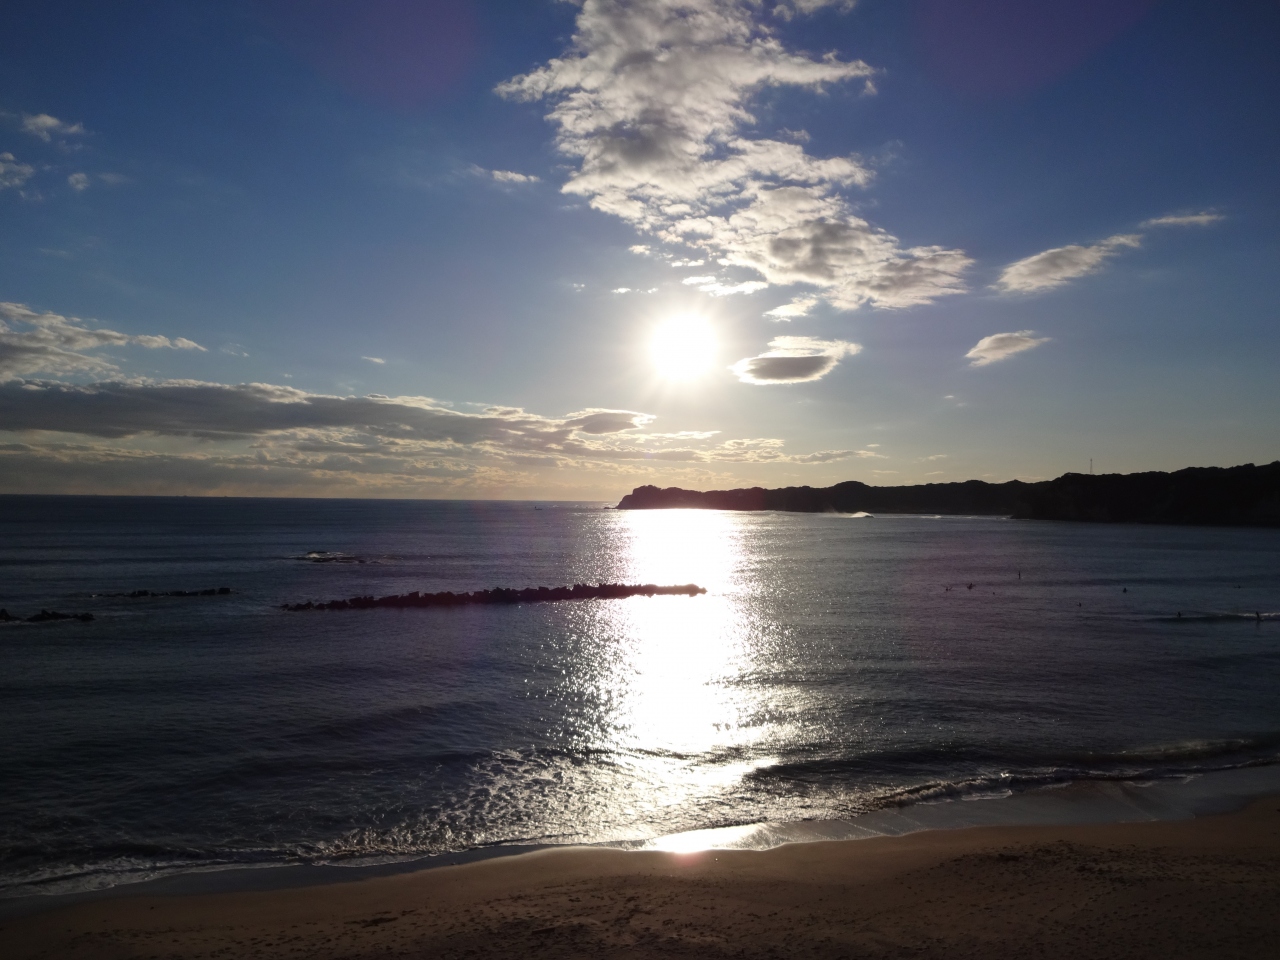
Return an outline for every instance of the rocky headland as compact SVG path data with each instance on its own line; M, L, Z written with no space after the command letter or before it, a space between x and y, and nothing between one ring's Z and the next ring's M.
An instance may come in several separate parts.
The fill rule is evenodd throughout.
M1280 526L1280 461L1260 466L1249 464L1228 468L1189 468L1178 471L1099 475L1068 473L1050 481L989 483L981 480L901 486L873 486L853 480L827 487L750 488L703 492L643 485L621 499L618 510L677 508L890 514L989 515L1026 519L1173 524Z

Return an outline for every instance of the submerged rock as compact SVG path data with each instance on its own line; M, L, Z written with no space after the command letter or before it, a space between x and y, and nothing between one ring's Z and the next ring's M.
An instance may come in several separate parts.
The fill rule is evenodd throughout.
M96 619L89 613L69 614L42 609L39 613L26 618L26 622L33 623L68 620L76 620L84 622L88 622Z

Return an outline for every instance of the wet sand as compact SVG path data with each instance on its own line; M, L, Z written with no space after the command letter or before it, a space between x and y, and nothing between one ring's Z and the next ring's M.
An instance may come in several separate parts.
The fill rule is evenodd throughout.
M924 832L901 837L789 845L765 852L713 851L685 855L578 848L555 850L336 885L264 892L104 899L0 922L0 955L9 960L32 958L326 958L721 957L1174 958L1275 957L1280 955L1280 797L1269 797L1238 813L1185 821L1055 827L1023 826Z

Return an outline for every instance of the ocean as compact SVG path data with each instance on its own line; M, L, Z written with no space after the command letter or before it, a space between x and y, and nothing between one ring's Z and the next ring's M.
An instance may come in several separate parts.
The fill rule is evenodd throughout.
M983 518L613 510L607 504L186 498L0 497L0 606L24 622L0 622L0 897L76 893L174 874L297 864L375 865L550 844L672 845L671 837L791 838L907 816L953 801L1033 797L1091 785L1122 793L1211 780L1225 771L1280 779L1280 530L1073 524ZM372 595L598 583L700 584L707 594L503 606L287 612L282 604ZM42 609L92 614L93 620L24 621ZM197 595L128 597L133 591Z

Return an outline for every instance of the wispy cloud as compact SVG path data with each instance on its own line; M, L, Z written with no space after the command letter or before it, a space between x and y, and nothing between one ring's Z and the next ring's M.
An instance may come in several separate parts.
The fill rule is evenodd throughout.
M539 176L503 170L493 170L491 173L492 178L498 182L520 184L535 183L540 181Z
M382 358L370 356L362 356L361 359L375 364L382 365L386 363L386 359Z
M699 291L715 296L729 296L739 294L752 294L768 287L768 283L758 281L724 282L713 276L686 277L681 283L696 286Z
M77 192L81 192L89 188L95 181L111 187L117 187L129 182L129 178L123 175L111 172L105 173L90 174L83 172L73 172L67 176L67 183Z
M45 142L50 142L56 137L62 137L80 135L85 133L83 125L79 123L69 124L49 114L39 114L35 115L23 114L21 124L21 130Z
M1044 343L1049 342L1050 338L1036 338L1033 331L1024 330L1015 332L999 333L981 339L965 356L971 360L971 366L984 366L1034 348Z
M540 178L535 175L527 174L506 170L491 170L476 164L471 164L468 169L472 175L504 184L520 185L540 182Z
M35 374L67 375L80 373L105 374L117 370L115 363L93 352L106 347L135 345L153 349L160 348L206 350L190 339L148 335L128 335L113 330L90 327L82 320L46 312L39 313L22 304L0 302L0 383Z
M859 344L837 340L825 340L800 336L782 336L769 341L768 351L758 356L742 359L729 368L744 382L760 385L805 382L821 379L835 368L841 358L858 353L862 349Z
M1221 221L1226 218L1220 214L1207 211L1193 214L1172 214L1150 219L1143 222L1141 226L1145 228L1151 228L1185 226L1207 226Z
M793 86L814 90L859 79L868 84L874 70L862 61L843 61L833 54L817 59L787 50L759 17L764 6L749 0L661 0L647 3L583 0L571 49L538 69L499 85L498 93L515 99L555 101L547 117L558 127L557 146L579 163L563 189L668 244L699 248L729 265L751 268L772 285L812 284L835 306L849 310L865 304L898 308L964 290L962 275L972 262L960 251L931 246L903 248L894 236L854 215L839 190L869 183L871 171L854 157L815 158L796 143L744 135L755 119L750 109L755 94L765 87ZM806 13L831 3L803 0L774 9Z
M35 172L34 167L28 164L18 162L13 154L8 152L1 152L0 157L0 190L8 188L21 188Z
M1053 288L1097 271L1106 260L1125 248L1135 248L1141 246L1142 236L1137 234L1119 234L1089 246L1072 245L1051 249L1015 262L1004 268L996 286L1007 292L1035 292Z
M764 316L776 321L789 321L797 317L806 316L820 301L815 297L794 298L791 302L777 307L765 312Z

